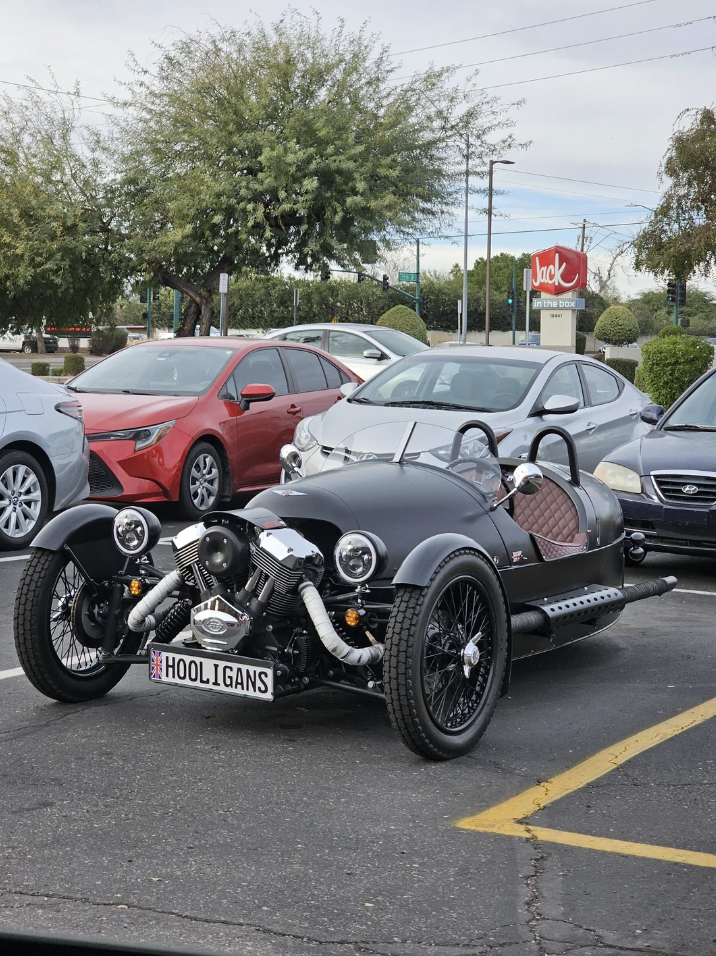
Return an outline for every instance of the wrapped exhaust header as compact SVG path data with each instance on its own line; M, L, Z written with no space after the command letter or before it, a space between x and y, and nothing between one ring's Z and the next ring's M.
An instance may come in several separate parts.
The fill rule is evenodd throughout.
M383 645L379 644L366 648L355 648L346 643L334 629L319 593L311 583L306 581L298 587L300 594L321 641L328 651L340 660L349 665L356 666L373 664L379 662L383 657L385 649Z

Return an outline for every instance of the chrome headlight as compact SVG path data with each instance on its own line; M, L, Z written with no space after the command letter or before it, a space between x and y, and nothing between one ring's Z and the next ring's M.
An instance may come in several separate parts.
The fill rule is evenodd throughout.
M116 546L121 553L129 557L138 557L150 551L157 543L161 534L161 526L156 516L144 509L134 508L127 508L119 511L115 516L113 524L113 536Z
M296 428L294 436L293 443L300 451L304 452L317 445L317 440L312 433L310 429L310 423L313 418L307 418L299 422Z
M612 490L635 494L641 494L641 478L636 472L624 466L607 461L602 461L596 467L594 475L608 485Z
M164 423L127 430L117 430L87 435L89 441L135 440L135 452L151 447L163 438L175 424L175 420Z
M342 536L337 543L334 550L334 559L337 572L344 582L351 584L359 584L363 583L381 571L387 562L387 549L381 540L376 536L361 532L351 532Z

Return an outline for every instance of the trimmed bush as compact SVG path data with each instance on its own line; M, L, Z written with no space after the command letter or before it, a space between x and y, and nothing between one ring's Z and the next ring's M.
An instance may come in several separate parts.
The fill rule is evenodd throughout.
M78 354L66 354L64 358L64 374L74 376L85 370L85 361L84 357Z
M577 330L576 333L576 344L575 349L577 354L585 354L585 350L586 346L587 338L586 334Z
M635 378L635 374L639 364L636 360L620 358L607 358L606 365L615 370L630 382L634 384Z
M58 366L59 367L51 367L50 372L51 376L55 377L59 377L64 375L65 373L63 368Z
M644 392L646 392L646 385L644 379L643 371L643 367L644 366L640 365L635 369L634 382L635 387Z
M127 343L127 332L123 329L116 328L114 329L99 329L94 332L88 343L90 355L107 355L117 351L125 347Z
M427 332L426 325L418 315L406 306L398 305L389 310L381 316L376 325L394 329L405 333L425 344L427 343Z
M68 340L70 353L75 354L79 353L80 343L80 339L77 337L69 337Z
M685 329L680 326L671 325L667 325L658 332L658 337L662 339L675 336L682 336L687 334Z
M648 393L654 403L662 405L666 409L694 382L712 366L714 349L712 345L697 338L685 335L673 335L654 339L642 346L643 363L641 367L640 387Z
M594 337L608 344L617 346L636 341L640 333L638 321L630 310L624 306L610 306L601 315L594 328Z
M34 376L48 376L50 373L50 366L48 362L37 361L31 364L31 374Z

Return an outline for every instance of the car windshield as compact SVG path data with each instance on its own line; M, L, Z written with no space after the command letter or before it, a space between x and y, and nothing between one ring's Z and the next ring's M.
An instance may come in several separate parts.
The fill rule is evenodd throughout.
M405 333L397 330L375 326L366 330L371 337L397 355L402 356L412 355L417 352L426 350L430 347Z
M77 376L69 387L73 390L82 392L190 396L204 394L211 386L227 363L235 353L235 349L204 346L188 346L168 345L164 347L147 344L139 344L114 354Z
M430 424L401 421L371 426L351 435L336 446L324 463L323 471L349 466L358 467L361 463L380 461L417 464L449 471L461 477L491 499L498 492L502 478L500 466L489 450L485 433L479 427L468 427L465 433Z
M396 363L371 379L349 402L387 406L401 405L415 407L457 408L483 412L502 411L516 407L523 401L542 365L522 359L466 355L454 356L448 350L440 353L418 354Z
M708 430L716 427L716 375L711 375L669 416L663 427L665 430L690 427Z

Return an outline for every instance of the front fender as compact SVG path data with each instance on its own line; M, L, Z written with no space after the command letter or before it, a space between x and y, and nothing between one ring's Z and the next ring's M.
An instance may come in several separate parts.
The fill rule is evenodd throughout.
M508 650L507 663L500 695L506 694L509 688L511 670L512 652L511 616L510 607L502 580L494 561L485 548L468 536L456 533L442 533L424 540L411 551L402 563L392 581L395 586L406 585L424 587L428 584L435 570L445 558L457 550L466 549L476 551L483 556L494 571L502 593L506 611L506 621L508 632Z
M112 534L113 524L117 509L97 503L86 503L69 509L59 514L48 523L33 540L32 547L52 551L62 551L67 545L91 576L96 579L102 579L110 576L120 570L124 566L125 558L115 547Z

